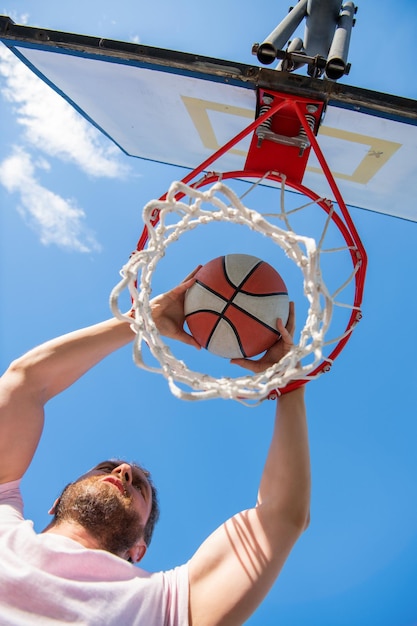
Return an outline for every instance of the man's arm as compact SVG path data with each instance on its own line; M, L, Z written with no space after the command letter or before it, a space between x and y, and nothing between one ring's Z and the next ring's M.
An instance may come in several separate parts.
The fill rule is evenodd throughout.
M44 420L44 406L48 400L70 386L91 368L108 355L131 341L134 335L128 323L114 319L103 322L68 334L38 346L13 362L0 379L0 484L21 478L29 465L37 447L42 432ZM153 300L152 305L153 318L161 333L193 345L197 344L183 329L183 302L185 291L194 281L194 272L177 287Z
M134 337L127 323L113 319L60 337L35 348L13 362L11 364L0 380L0 484L21 478L29 465L37 447L42 432L44 420L44 406L48 400L68 387L107 355L129 342Z
M308 524L310 495L310 469L308 439L303 387L278 398L274 432L260 484L256 506L234 516L224 524L205 541L190 561L190 622L192 626L236 626L245 622L266 595L282 568L294 544ZM272 352L250 369L266 366L265 359L278 356ZM290 344L291 337L288 333L282 338Z

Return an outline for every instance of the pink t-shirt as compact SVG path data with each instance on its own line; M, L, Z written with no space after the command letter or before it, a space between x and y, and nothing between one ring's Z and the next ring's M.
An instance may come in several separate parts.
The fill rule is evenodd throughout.
M87 549L77 542L65 537L54 534L36 534L31 521L23 519L23 508L18 481L0 485L0 622L2 626L27 626L32 625L47 626L65 623L88 626L132 626L188 626L188 569L185 565L166 572L148 573L105 551Z

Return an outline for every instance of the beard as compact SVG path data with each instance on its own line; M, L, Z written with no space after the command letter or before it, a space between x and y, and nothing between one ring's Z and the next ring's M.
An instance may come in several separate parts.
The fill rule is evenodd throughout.
M132 506L132 499L128 494L124 495L111 484L100 481L101 476L92 476L70 484L65 488L61 495L55 511L55 521L58 525L62 521L70 521L79 524L97 540L101 548L119 556L125 553L143 536L144 525L139 514Z

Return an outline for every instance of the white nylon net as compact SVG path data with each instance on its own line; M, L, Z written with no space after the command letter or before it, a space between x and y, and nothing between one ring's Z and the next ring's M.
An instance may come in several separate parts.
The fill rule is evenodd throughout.
M323 353L326 332L331 321L336 295L343 289L344 284L331 294L325 284L320 267L320 256L324 252L323 243L332 214L332 203L327 201L328 211L322 235L317 243L313 237L298 235L291 229L290 214L285 208L285 180L282 176L280 213L272 215L280 221L281 227L268 220L271 214L262 214L246 206L233 190L219 181L204 191L177 181L172 184L164 201L154 200L148 203L143 210L143 219L148 231L149 240L145 249L136 251L121 270L122 279L111 292L110 305L115 316L130 323L136 334L134 342L134 360L137 365L150 371L162 373L168 381L171 392L178 398L189 400L216 398L235 399L245 403L264 399L272 392L286 386L290 381L308 379L320 363L331 365L331 361ZM302 272L305 296L308 301L308 314L298 343L277 363L260 373L236 377L216 377L190 370L184 362L174 356L170 349L163 341L152 319L150 302L152 276L159 261L165 256L167 248L185 233L197 227L212 222L229 222L242 225L265 236L281 248ZM134 307L134 318L122 312L119 305L121 293L129 291ZM146 364L144 356L144 348L150 351L161 366L157 367ZM355 266L347 281L351 281L357 269ZM339 335L331 343L341 340ZM158 214L159 222L153 225ZM337 306L351 306L344 303Z

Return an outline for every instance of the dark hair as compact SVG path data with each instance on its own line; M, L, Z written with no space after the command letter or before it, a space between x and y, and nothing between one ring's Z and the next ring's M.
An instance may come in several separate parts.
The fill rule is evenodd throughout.
M159 501L158 497L157 490L151 478L150 472L140 466L136 464L131 464L137 467L143 471L148 481L151 488L152 497L152 501L151 510L146 524L144 528L144 541L149 548L151 541L155 526L160 516L160 512Z

